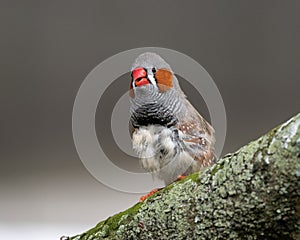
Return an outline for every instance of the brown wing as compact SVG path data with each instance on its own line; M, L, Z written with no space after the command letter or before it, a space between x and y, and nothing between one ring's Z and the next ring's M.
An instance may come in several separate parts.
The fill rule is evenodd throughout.
M214 150L214 145L215 141L214 136L214 130L210 124L194 109L192 109L194 117L183 121L178 123L178 128L182 133L182 139L181 139L184 144L185 151L186 151L193 157L195 161L199 161L202 166L208 166L213 164L215 159Z

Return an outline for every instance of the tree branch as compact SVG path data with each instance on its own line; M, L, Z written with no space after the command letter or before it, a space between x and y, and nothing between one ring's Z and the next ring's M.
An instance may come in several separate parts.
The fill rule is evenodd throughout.
M83 234L70 238L74 240L119 239L300 239L300 113L287 122L274 129L265 135L243 147L235 153L229 154L218 161L215 165L204 171L190 175L186 179L175 183L165 188L146 200L121 213L115 215L100 223L94 228Z

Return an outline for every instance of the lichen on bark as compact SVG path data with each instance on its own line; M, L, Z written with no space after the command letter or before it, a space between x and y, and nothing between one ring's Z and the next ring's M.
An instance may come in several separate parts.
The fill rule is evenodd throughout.
M147 200L134 206L130 209L109 218L87 232L70 238L74 240L119 239L300 239L300 113L287 122L274 129L265 135L243 147L236 152L225 156L213 166L199 173L194 173L183 180L175 183L158 192Z

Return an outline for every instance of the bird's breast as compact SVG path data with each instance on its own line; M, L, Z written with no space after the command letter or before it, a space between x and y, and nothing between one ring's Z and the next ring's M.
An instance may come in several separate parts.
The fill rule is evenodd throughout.
M133 125L139 127L139 126L158 125L169 127L176 125L177 121L177 119L175 115L172 111L173 110L169 109L161 104L157 103L150 103L140 106L133 111L132 112L131 117L131 121Z

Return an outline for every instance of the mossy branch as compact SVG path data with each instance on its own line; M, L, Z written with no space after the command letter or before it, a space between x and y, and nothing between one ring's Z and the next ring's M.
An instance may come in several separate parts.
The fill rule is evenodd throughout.
M203 172L193 174L181 181L173 184L160 191L142 203L137 204L124 212L117 214L100 223L94 228L83 234L70 238L74 240L119 239L300 239L300 113L287 122L274 129L265 135L243 147L235 153L229 154L218 161L215 165Z

